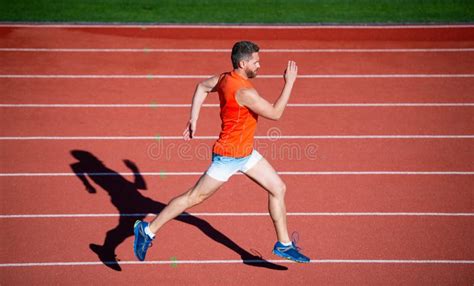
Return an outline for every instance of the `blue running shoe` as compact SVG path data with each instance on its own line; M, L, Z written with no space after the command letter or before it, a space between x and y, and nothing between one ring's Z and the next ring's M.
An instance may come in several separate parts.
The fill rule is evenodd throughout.
M286 246L279 242L278 242L274 245L273 252L274 254L286 259L301 263L306 263L310 262L310 258L307 257L299 252L300 248L299 249L293 241L290 246Z
M151 245L151 243L153 239L148 236L145 232L145 227L147 227L149 223L138 220L137 220L134 225L134 237L135 235L134 244L134 251L135 255L140 261L144 261L145 259L146 253L148 249Z

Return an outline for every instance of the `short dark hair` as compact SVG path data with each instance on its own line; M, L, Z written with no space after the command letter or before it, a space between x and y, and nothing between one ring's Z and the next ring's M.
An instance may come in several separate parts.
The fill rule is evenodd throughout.
M235 43L232 49L231 59L232 63L234 69L238 68L239 62L243 60L247 60L251 57L253 53L258 52L260 48L259 47L258 45L252 42L248 41L242 41Z

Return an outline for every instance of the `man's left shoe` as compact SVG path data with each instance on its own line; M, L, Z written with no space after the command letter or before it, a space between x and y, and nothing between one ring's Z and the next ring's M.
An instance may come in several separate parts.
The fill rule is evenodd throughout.
M134 244L134 251L135 255L140 261L144 261L147 251L150 246L153 239L148 236L145 232L145 227L147 227L149 223L138 220L137 220L134 225L134 237L135 235Z
M274 245L273 252L274 254L286 259L301 263L309 263L311 259L307 257L299 252L300 249L299 249L293 241L291 245L287 246L286 246L279 242L278 242Z

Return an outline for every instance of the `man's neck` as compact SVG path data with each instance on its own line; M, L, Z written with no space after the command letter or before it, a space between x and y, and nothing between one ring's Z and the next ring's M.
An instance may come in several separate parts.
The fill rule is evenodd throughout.
M234 72L239 75L246 80L248 80L248 78L245 72L246 71L244 71L241 69L234 69Z

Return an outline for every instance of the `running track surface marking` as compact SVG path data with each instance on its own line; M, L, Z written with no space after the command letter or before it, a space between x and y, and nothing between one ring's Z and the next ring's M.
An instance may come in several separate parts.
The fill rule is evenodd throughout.
M332 123L350 134L310 133L298 123L292 127L298 135L287 135L288 125L284 135L256 136L260 140L310 143L316 140L330 140L326 143L317 141L323 155L336 156L335 153L323 153L336 140L362 140L355 147L363 153L385 142L394 149L389 152L403 152L413 140L426 140L426 155L442 146L447 153L457 155L461 169L434 169L425 163L412 164L407 155L393 161L393 170L327 170L307 169L312 162L302 162L300 170L286 170L277 164L281 175L291 179L294 190L324 175L328 190L326 198L341 211L320 211L310 208L309 202L321 199L321 193L296 190L306 200L301 209L288 211L290 229L297 228L303 238L300 243L314 260L307 266L270 258L267 242L273 239L273 231L266 212L247 210L267 205L263 195L248 201L239 196L235 211L206 211L205 204L184 217L202 217L242 248L265 250L263 259L239 259L238 255L202 233L174 222L160 234L163 244L152 250L147 262L136 262L130 250L131 239L128 235L116 250L123 270L120 274L106 267L88 247L89 243L100 244L107 231L115 226L116 218L145 217L148 213L126 212L117 205L118 213L102 213L91 209L115 209L99 185L94 199L75 176L104 177L105 189L111 175L125 188L127 180L142 175L154 186L168 177L199 176L202 172L188 171L182 164L170 163L177 171L159 171L128 172L112 158L126 156L140 166L153 166L145 160L140 148L125 154L112 148L123 144L114 140L178 140L181 136L169 135L152 136L147 128L119 118L110 123L118 130L135 129L146 135L118 134L114 136L63 133L69 128L81 130L81 119L71 126L59 124L55 134L35 132L37 124L51 124L56 116L64 117L83 112L91 116L90 120L105 120L92 110L132 110L136 108L154 110L168 118L168 129L181 133L182 119L170 115L190 107L178 98L165 103L116 103L113 98L100 104L76 102L55 103L64 93L55 92L48 95L48 101L37 101L35 91L41 88L35 81L55 81L59 92L61 84L80 87L83 80L103 80L108 89L113 89L119 79L131 86L141 79L156 81L198 80L209 75L193 74L195 57L174 67L166 74L138 68L128 73L110 74L99 70L122 66L112 55L107 66L91 66L93 73L75 74L60 62L65 60L85 71L82 54L97 54L150 53L156 55L174 54L183 59L196 53L225 54L236 38L253 38L264 46L261 54L303 54L309 62L322 54L347 55L341 61L356 62L355 57L385 54L379 58L395 67L394 57L402 61L400 68L377 67L376 61L366 66L354 66L345 74L341 66L320 74L301 74L301 84L310 88L324 80L380 80L388 82L393 79L402 93L413 93L405 83L417 79L421 94L427 80L460 81L459 90L474 92L470 82L474 76L474 68L468 64L474 50L474 25L450 26L304 27L172 26L56 25L16 25L0 24L0 54L6 55L5 71L0 68L0 88L9 94L0 104L6 127L0 137L2 160L36 168L19 170L10 164L1 165L0 180L20 189L2 188L2 192L12 191L30 194L17 196L36 198L42 213L25 213L13 204L32 203L25 201L8 201L2 205L1 224L3 232L12 234L17 247L30 254L27 261L3 248L0 256L1 284L24 283L46 284L76 281L81 284L107 282L117 284L150 283L216 285L240 285L247 281L285 285L289 283L335 285L434 285L467 285L474 280L474 249L467 244L474 234L473 211L466 212L462 205L474 196L472 192L454 193L449 211L433 209L424 212L436 197L414 197L409 209L365 211L366 207L382 200L383 193L377 194L365 203L357 198L357 192L351 195L357 211L347 211L349 200L338 196L343 192L332 180L355 177L369 187L381 181L393 191L394 205L405 191L388 184L387 176L420 183L403 187L413 190L428 177L460 189L474 185L474 169L467 154L473 152L472 102L463 99L439 102L433 97L424 102L396 101L358 102L318 100L306 88L300 103L290 103L289 109L301 109L300 115L315 114L326 108L334 108L339 120ZM368 110L391 109L414 117L435 114L450 124L457 124L457 134L436 131L436 126L431 126L433 133L415 132L429 125L416 125L420 119L413 121L409 134L383 132L384 125L370 127L365 134L351 134L345 112L354 108L356 116L366 116ZM67 168L75 159L61 154L53 161L52 150L61 150L55 142L91 152L104 162L112 173L89 170L84 173L57 172L52 162L59 162ZM59 204L73 197L80 200L72 202L92 211L88 213L68 213L49 205L56 213L48 212L48 204ZM273 91L276 80L281 78L275 65L258 77L268 81L258 87L264 92ZM175 190L169 190L167 197L187 188L190 182L176 179ZM31 128L15 134L15 118L30 124ZM45 161L29 162L31 148L46 156ZM165 194L142 193L151 197L155 205L162 205ZM269 272L259 267L270 263L289 270ZM349 144L337 143L349 161L362 157L349 156ZM43 186L49 179L57 196L52 200ZM52 227L64 236L64 240L47 239ZM40 58L46 54L56 68L54 74ZM63 179L63 187L78 193L72 197L53 180ZM158 92L159 97L178 93L176 88ZM351 89L343 85L337 92L351 97ZM25 82L32 88L27 94L17 92ZM203 116L199 125L213 124L210 116ZM230 182L222 192L238 189L237 183ZM64 253L48 251L50 245L64 249ZM215 140L215 136L200 135L198 140ZM426 169L404 170L403 166L418 166ZM461 63L457 69L449 68L450 61ZM288 194L289 205L300 199ZM16 232L14 224L29 226ZM210 103L204 106L215 110L218 105ZM268 37L269 29L279 40ZM227 195L218 193L219 200L225 200ZM215 39L206 38L210 31L215 35ZM409 140L394 145L393 140ZM369 83L363 92L371 93ZM211 204L228 204L214 200ZM95 228L89 219L96 219ZM26 72L11 73L15 69ZM380 116L380 110L371 116ZM435 72L428 72L431 65Z

